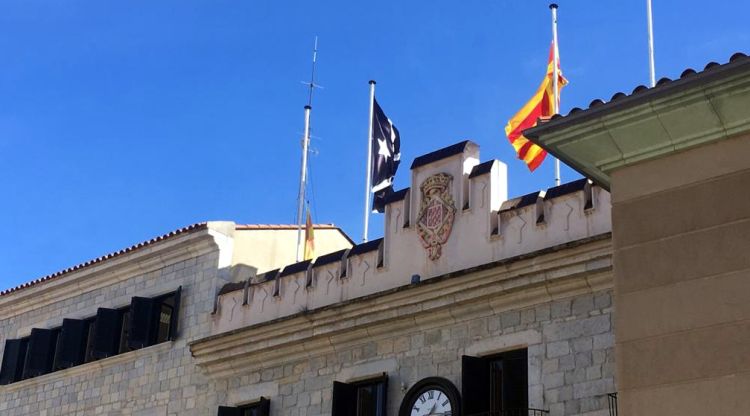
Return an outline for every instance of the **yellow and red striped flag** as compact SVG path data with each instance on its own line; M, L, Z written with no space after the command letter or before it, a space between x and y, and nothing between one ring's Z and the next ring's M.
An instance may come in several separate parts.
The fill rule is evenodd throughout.
M315 255L314 234L314 228L309 210L308 210L307 214L305 232L304 260L312 259Z
M509 121L505 128L506 135L517 153L519 159L523 160L532 172L541 164L547 154L545 150L534 144L522 135L523 131L536 125L539 118L552 116L555 108L553 79L554 55L557 46L553 43L550 49L549 59L546 74L540 86L534 95ZM559 91L569 82L563 77L558 58L558 105L559 103Z

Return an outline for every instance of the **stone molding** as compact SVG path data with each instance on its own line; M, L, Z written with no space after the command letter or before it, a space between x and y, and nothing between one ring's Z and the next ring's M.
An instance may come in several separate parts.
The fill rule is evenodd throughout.
M268 322L237 329L198 340L189 344L193 357L209 376L219 378L239 375L280 364L330 352L360 344L365 340L372 341L442 326L475 318L496 315L502 312L612 288L611 236L606 234L538 253L532 253L510 262L501 262L487 268L476 268L450 274L336 305L328 306Z

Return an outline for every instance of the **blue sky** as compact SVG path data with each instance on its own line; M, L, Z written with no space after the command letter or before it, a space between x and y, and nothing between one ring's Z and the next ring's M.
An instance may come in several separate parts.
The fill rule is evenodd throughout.
M356 240L360 239L368 108L368 79L376 79L378 101L401 131L403 164L396 178L397 189L407 185L412 158L467 138L481 145L482 160L497 158L508 164L510 196L550 187L553 165L549 159L533 175L516 159L502 131L506 120L530 97L543 77L551 34L548 2L482 0L416 2L383 0L378 2L324 1L64 1L18 0L0 4L0 186L3 196L0 215L5 220L0 232L0 289L12 286L192 223L208 220L232 220L243 223L294 223L304 105L313 38L320 36L318 81L324 88L316 93L313 109L312 203L315 222L337 223ZM562 97L562 111L648 83L645 0L613 1L560 1L559 30L562 67L570 82ZM686 67L701 68L710 61L725 62L734 51L750 52L750 33L743 1L654 1L657 77L677 77ZM382 219L373 217L371 237L382 235ZM579 177L564 167L563 182Z

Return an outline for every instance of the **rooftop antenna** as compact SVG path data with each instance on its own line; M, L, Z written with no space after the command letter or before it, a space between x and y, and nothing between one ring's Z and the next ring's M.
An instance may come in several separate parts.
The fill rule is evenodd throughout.
M304 108L304 133L302 141L302 155L300 179L300 184L298 196L297 217L297 234L296 261L301 261L302 230L304 222L305 196L307 177L307 161L309 149L310 135L310 122L313 94L314 90L319 87L315 82L315 73L317 57L318 37L315 35L312 63L311 78L309 83L303 83L309 86L308 104Z

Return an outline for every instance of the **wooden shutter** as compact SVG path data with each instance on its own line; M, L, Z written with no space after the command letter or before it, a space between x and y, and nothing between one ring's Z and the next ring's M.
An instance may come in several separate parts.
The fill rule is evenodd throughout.
M258 416L270 416L270 400L267 399L263 397L261 397L259 402L258 404L258 408L256 414Z
M527 353L527 349L522 349L502 354L503 374L502 389L503 410L528 409L528 374Z
M171 317L169 332L169 340L175 340L177 336L178 332L177 332L179 317L180 310L181 292L181 285L177 290L174 295L174 305Z
M58 330L33 328L29 339L28 348L24 365L23 378L27 378L34 377L49 373L52 369Z
M121 329L121 314L118 310L103 308L98 308L95 324L94 334L94 338L91 352L93 357L98 359L107 357L118 354L119 349L119 340Z
M332 411L331 416L355 416L357 413L357 390L356 386L350 384L334 381L333 385L332 404Z
M127 343L130 348L137 349L145 347L153 344L156 334L158 322L158 314L160 311L160 304L152 299L140 297L132 297L129 315L129 330Z
M468 356L462 356L462 377L461 400L463 407L462 414L467 415L477 414L490 411L490 406L489 402L490 394L490 376L489 363L486 359Z
M4 354L2 360L2 366L0 369L0 384L7 384L21 380L22 376L23 366L25 359L27 349L28 341L27 339L10 339L5 342Z
M241 411L238 407L219 406L218 412L218 416L241 416Z
M68 368L83 363L85 358L86 344L88 332L88 322L84 320L70 319L65 318L59 336L54 368L59 369Z

